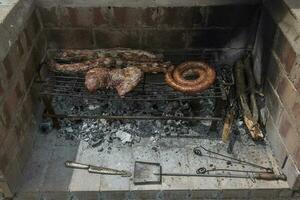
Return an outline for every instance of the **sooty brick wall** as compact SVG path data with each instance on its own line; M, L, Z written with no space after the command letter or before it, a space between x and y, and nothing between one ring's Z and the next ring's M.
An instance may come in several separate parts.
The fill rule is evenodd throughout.
M266 77L265 84L266 103L268 108L267 135L270 141L276 157L280 165L288 178L289 185L296 190L300 190L300 125L299 121L300 117L300 92L298 84L300 80L300 66L299 62L300 54L299 48L300 44L297 39L300 35L300 22L290 15L290 13L285 4L278 0L274 1L265 1L265 8L262 17L258 38L261 42L259 47L264 50L256 51L264 53L256 57L261 57L263 69L263 73L262 77Z
M0 181L1 188L4 188L4 183L6 189L5 193L9 195L16 191L19 179L21 178L22 169L30 153L34 138L34 131L36 123L36 118L35 114L38 107L38 100L34 93L32 86L35 71L38 65L45 54L46 48L46 39L42 33L42 27L37 13L33 8L33 1L27 0L23 0L11 5L10 15L4 16L3 21L0 25L0 33L1 37L0 48L3 50L0 55L0 134L0 171L3 177ZM9 193L6 188L10 189Z
M49 42L49 48L92 48L125 47L149 49L162 49L166 50L183 49L222 48L242 49L240 48L251 48L254 42L257 23L260 9L258 5L227 5L195 7L106 7L85 5L84 7L76 5L64 5L59 3L38 7L40 12Z

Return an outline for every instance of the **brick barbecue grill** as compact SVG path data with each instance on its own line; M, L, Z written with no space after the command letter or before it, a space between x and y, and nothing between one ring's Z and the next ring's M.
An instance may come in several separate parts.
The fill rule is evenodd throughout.
M300 6L297 0L196 0L184 1L172 0L138 1L71 0L65 1L33 0L0 0L0 198L27 200L44 199L129 199L269 199L299 199L300 181L300 68L299 62ZM83 74L67 74L51 71L46 61L56 52L63 49L90 50L108 49L118 47L138 49L161 54L175 66L187 61L204 61L215 68L217 75L214 85L205 91L193 94L184 94L169 87L164 80L164 74L146 74L136 88L121 98L114 90L99 90L92 94L84 87L85 78ZM67 160L98 166L133 172L134 162L139 161L160 163L164 173L194 174L200 170L229 174L246 172L246 178L199 177L162 177L161 185L135 185L132 178L89 173L81 169L66 168L64 164ZM264 137L261 141L254 141L243 116L240 98L236 92L236 66L245 55L251 55L253 61L245 74L247 79L253 74L255 84L246 88L246 96L254 95L258 106L258 122ZM265 169L271 168L274 174L284 174L288 180L253 180L253 166L261 166ZM224 142L222 135L223 126L234 106L236 114L229 141ZM211 152L235 158L232 163L213 157ZM199 146L208 151L208 157L194 152ZM255 164L251 166L236 161L240 159Z

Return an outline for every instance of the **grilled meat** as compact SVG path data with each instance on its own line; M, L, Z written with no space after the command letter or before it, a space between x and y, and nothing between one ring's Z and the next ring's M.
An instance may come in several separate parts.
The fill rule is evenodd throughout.
M143 73L139 68L133 67L125 67L127 68L119 69L97 68L92 69L88 71L85 77L85 83L86 87L89 91L94 92L98 89L106 88L107 89L116 89L118 93L118 95L122 97L126 94L134 89L142 78L143 74Z
M134 62L128 61L126 65L128 67L136 67L140 69L145 73L166 73L168 68L172 66L170 62L144 62L140 63L138 62Z
M85 85L87 89L91 92L95 92L97 89L106 88L108 87L109 77L109 71L111 71L107 68L95 68L90 70L86 73L85 80Z
M216 73L214 69L210 66L204 63L200 62L195 62L189 61L191 62L186 62L181 64L175 68L174 67L170 67L165 75L165 80L168 85L174 89L184 93L193 94L199 92L201 92L207 89L214 84L214 82L216 78ZM196 74L198 78L194 80L189 80L185 78L186 75L192 73Z
M54 60L50 60L48 63L49 66L52 71L60 72L68 74L80 73L84 73L91 69L96 68L106 67L110 67L111 66L113 61L111 58L102 57L97 59L76 63L63 63L63 64L55 62Z
M138 50L127 49L117 48L111 49L89 50L61 50L56 53L53 58L48 63L51 70L68 74L79 73L85 73L89 70L94 68L115 66L118 67L135 67L140 68L143 72L148 73L153 73L166 72L168 67L171 65L169 62L163 62L162 55L157 55L146 51Z
M109 87L114 88L117 90L119 96L123 96L127 93L134 89L143 77L143 73L139 68L133 67L127 67L123 69L114 69L110 71L110 78Z

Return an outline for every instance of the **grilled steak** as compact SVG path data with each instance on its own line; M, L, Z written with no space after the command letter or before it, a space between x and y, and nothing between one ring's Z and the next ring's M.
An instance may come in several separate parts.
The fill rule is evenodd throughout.
M127 93L134 89L143 77L143 73L139 68L133 67L127 67L123 69L114 69L110 71L110 76L109 87L114 88L117 90L119 96L123 96Z
M118 95L122 97L123 96L134 89L142 78L143 74L143 73L139 68L135 67L125 67L127 68L119 69L97 68L92 69L88 71L85 77L85 83L86 87L89 91L94 92L98 89L106 88L107 89L116 89L118 93Z

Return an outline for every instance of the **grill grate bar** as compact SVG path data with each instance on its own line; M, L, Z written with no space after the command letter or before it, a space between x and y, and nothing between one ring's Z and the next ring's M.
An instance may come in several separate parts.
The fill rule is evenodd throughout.
M120 100L143 101L168 101L185 100L189 100L217 98L225 98L223 92L225 85L218 84L204 92L192 95L188 95L175 91L162 82L148 82L144 81L139 85L135 89L135 90L128 94L124 97L120 98L115 91L109 90L99 90L95 93L91 93L85 88L84 83L84 78L80 77L64 75L58 75L55 73L50 73L48 77L45 81L40 82L42 90L40 94L45 96L49 95L52 96L66 96L84 98L88 99L109 100Z
M129 120L189 120L206 120L219 121L223 119L220 117L198 117L200 116L187 117L167 116L132 116L124 115L120 116L114 115L75 115L55 114L56 115L48 114L44 114L44 116L51 117L61 118L76 119L103 119L120 120L124 120L128 119Z
M131 92L121 99L115 90L98 90L94 93L90 93L86 88L84 84L85 80L85 76L76 74L72 75L65 75L60 73L50 72L45 80L36 82L41 86L40 95L48 97L55 96L62 96L68 98L79 98L89 100L114 101L166 101L187 101L219 99L223 101L227 100L227 94L228 90L233 84L231 78L226 78L226 74L232 74L230 66L222 65L219 60L222 51L181 51L175 52L164 52L164 56L166 60L169 60L176 65L188 60L201 60L215 66L218 76L215 85L203 92L191 95L184 94L176 91L169 87L163 80L163 76L161 77L152 79L150 75L145 74L143 81ZM118 116L120 115L83 115L79 113L73 114L65 114L47 113L45 115L53 119L65 118L74 119L94 119L131 120L210 120L216 122L223 119L217 115L219 114L213 114L217 116L202 117L200 113L193 113L198 116L164 116L162 113L161 116L149 116L137 115L135 114ZM219 103L219 100L214 101Z

